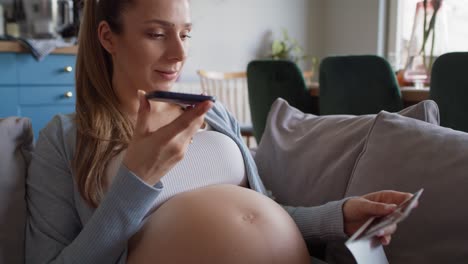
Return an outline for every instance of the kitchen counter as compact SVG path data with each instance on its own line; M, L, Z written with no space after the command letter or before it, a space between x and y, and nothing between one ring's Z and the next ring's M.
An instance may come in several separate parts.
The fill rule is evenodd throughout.
M19 43L15 41L0 41L0 52L16 52L20 53L25 52L30 52L25 48ZM72 46L70 47L58 48L54 51L51 53L56 54L76 54L78 49L78 47L76 46Z

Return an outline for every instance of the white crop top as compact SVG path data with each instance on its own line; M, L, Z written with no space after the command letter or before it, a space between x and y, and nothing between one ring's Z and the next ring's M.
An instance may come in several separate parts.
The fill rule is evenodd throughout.
M179 193L215 184L232 184L242 186L247 186L244 161L241 153L235 142L227 136L221 133L214 131L207 125L206 129L201 129L194 135L192 143L188 147L187 151L183 159L172 168L161 180L164 188L155 201L154 210L173 196ZM124 154L124 151L110 163L107 172L111 175L115 175L114 171L119 167Z

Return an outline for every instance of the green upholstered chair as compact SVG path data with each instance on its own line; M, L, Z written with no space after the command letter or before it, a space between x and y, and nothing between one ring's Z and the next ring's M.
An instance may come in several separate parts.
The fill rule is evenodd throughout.
M313 103L312 98L309 93L302 72L294 62L285 60L254 60L249 63L247 69L247 76L249 99L250 106L255 138L259 143L265 127L268 114L272 104L276 99L280 97L284 99L291 105L304 112L310 113L313 108Z
M357 55L355 56L338 56L328 57L323 60L320 65L319 81L320 85L320 93L319 106L321 115L340 114L351 114L355 115L370 114L374 114L384 110L391 112L400 111L403 107L400 90L394 73L388 62L383 58L373 55Z
M440 122L442 126L449 127L458 130L468 132L468 52L455 52L444 54L437 58L433 65L431 74L430 91L430 98L438 104L440 113Z

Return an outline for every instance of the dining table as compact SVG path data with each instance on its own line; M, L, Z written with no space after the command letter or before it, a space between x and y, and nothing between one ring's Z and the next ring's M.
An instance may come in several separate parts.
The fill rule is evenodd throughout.
M405 107L408 106L413 105L421 101L423 101L429 99L429 87L418 88L410 86L402 86L404 87L400 87L400 90L402 98L403 103ZM309 88L310 95L314 98L319 99L320 93L320 86L318 82L308 82L307 85L308 90Z

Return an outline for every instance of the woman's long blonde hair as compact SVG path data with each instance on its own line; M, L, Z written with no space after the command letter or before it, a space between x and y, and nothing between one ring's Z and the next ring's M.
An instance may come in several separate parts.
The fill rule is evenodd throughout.
M105 173L110 160L127 147L133 133L133 126L129 119L119 110L119 100L112 86L112 74L113 70L112 59L106 50L102 47L98 37L98 26L101 21L106 21L114 33L121 33L123 29L121 14L126 7L130 4L131 0L86 0L82 22L80 29L76 71L76 92L77 96L75 121L77 129L75 154L72 163L73 170L80 194L89 205L95 208L100 202L104 194L106 180Z

